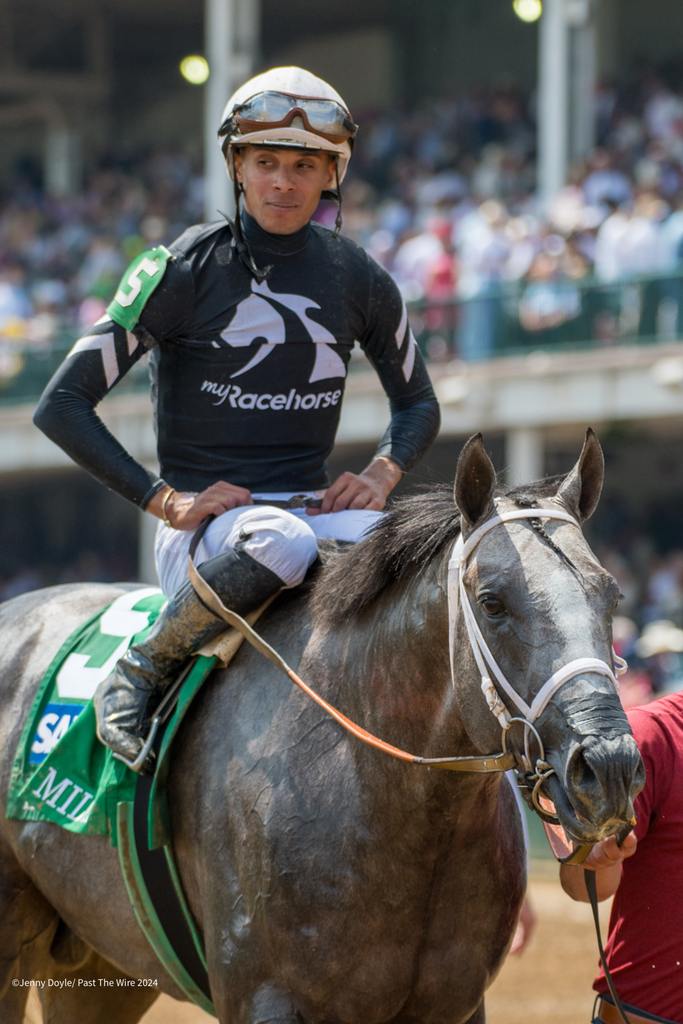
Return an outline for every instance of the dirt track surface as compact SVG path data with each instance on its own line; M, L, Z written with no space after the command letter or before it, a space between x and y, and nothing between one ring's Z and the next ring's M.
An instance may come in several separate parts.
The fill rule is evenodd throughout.
M557 867L544 864L544 878L532 879L531 898L539 919L537 929L530 945L521 957L510 957L487 995L487 1024L589 1024L593 1002L592 984L598 960L597 946L590 908L586 905L574 903L562 891L557 880ZM604 938L609 914L609 904L601 907L602 932Z
M592 1005L591 986L597 959L595 940L589 907L571 902L560 889L554 865L544 864L531 882L531 896L539 921L533 940L522 957L510 957L487 995L487 1024L588 1024ZM215 1020L198 1009L161 996L143 1018L141 1024L207 1024ZM26 1019L26 1024L40 1024L40 1014L31 1013Z

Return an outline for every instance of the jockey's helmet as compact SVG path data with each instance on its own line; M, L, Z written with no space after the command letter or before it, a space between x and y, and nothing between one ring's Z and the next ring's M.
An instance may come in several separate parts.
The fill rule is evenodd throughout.
M346 104L338 92L322 79L302 68L289 66L273 68L250 79L231 96L224 109L218 134L219 143L226 159L230 176L234 177L232 153L235 147L249 144L310 149L328 152L336 156L338 180L342 181L345 175L357 129Z

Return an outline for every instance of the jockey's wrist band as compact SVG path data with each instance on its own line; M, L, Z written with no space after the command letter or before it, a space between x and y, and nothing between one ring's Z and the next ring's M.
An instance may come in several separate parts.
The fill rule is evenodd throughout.
M157 479L155 482L144 495L140 501L139 506L144 511L155 495L166 486L168 486L166 482L162 479Z
M397 470L400 475L399 479L405 475L406 471L395 459L387 455L382 454L374 456L373 461L377 462L381 462L387 465L387 466L392 472Z

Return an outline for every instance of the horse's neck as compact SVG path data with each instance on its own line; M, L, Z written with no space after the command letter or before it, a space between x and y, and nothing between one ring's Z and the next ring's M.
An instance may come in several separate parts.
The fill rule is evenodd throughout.
M448 654L448 617L445 589L435 572L429 572L404 589L392 588L351 620L325 627L325 634L319 646L330 691L336 694L345 712L392 744L408 748L411 753L436 756L458 753L464 734L451 682Z
M389 743L417 756L455 756L476 753L465 735L450 674L448 647L448 613L444 587L435 579L422 579L410 590L382 595L370 608L343 623L326 625L321 633L313 632L314 659L310 676L322 682L326 696L358 724ZM454 830L468 846L492 829L499 805L500 776L441 771L401 762L352 738L345 746L351 759L342 771L349 772L342 799L354 807L355 820L368 831L368 855L378 848L391 848L398 864L419 861L427 871Z

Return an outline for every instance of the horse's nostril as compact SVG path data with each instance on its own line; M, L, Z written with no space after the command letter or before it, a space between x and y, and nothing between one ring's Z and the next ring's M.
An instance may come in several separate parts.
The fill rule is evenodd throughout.
M575 790L582 791L589 791L599 785L598 779L594 770L586 758L584 748L578 747L571 757L567 769L567 781Z
M576 745L567 759L565 777L567 792L576 810L591 820L614 818L628 820L632 815L632 800L641 787L642 769L639 753L630 735L616 737L588 737Z

